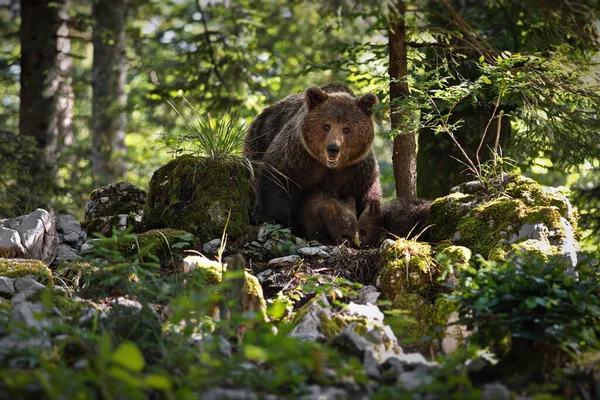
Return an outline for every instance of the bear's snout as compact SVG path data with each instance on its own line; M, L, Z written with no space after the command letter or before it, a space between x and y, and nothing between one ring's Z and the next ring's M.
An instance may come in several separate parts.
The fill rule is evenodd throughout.
M335 158L338 154L340 150L340 146L339 146L335 144L331 144L327 145L327 152L330 158Z

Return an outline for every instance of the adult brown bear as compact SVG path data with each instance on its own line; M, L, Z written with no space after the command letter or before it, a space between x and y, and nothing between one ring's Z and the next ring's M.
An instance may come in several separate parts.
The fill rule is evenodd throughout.
M297 226L299 209L310 195L317 191L325 192L338 199L354 197L356 204L356 216L360 215L369 201L381 199L378 166L371 149L374 133L372 117L374 105L378 103L377 97L371 93L355 98L347 86L340 84L332 84L321 87L309 87L306 92L292 95L266 108L251 124L246 140L244 153L251 161L261 161L265 164L256 178L256 200L253 216L256 223L268 222L281 224L285 226Z

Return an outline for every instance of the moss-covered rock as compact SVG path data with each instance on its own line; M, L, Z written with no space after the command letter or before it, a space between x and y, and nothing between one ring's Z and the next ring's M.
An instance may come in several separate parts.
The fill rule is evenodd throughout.
M90 236L96 233L105 236L110 236L114 227L119 231L124 231L128 227L136 227L141 221L141 216L134 213L130 214L122 214L110 216L104 216L84 221L81 224L82 229Z
M461 246L449 245L451 246L445 246L438 250L438 254L442 254L446 257L453 267L454 267L455 271L459 271L468 268L470 262L472 258L472 251L468 248Z
M250 211L251 189L248 169L242 163L230 160L214 160L186 155L175 159L156 171L152 177L142 223L149 228L162 228L166 227L185 230L197 234L203 241L221 237L230 214L227 233L230 239L235 240L246 232L250 223Z
M48 267L41 260L25 259L0 259L0 276L5 276L11 278L19 278L28 275L32 275L39 282L45 285L53 285L53 280L52 273Z
M143 190L128 182L119 182L106 185L94 190L90 195L90 200L86 203L85 212L85 220L88 221L102 217L110 217L118 215L138 214L139 215L144 206L146 198L146 192Z
M561 254L575 264L578 245L576 239L577 214L566 197L564 188L550 188L543 186L528 178L517 175L509 175L500 179L501 183L492 190L487 190L484 184L474 185L464 184L458 187L456 192L435 201L431 211L431 221L436 224L431 234L435 241L451 241L455 244L469 248L474 253L479 254L486 258L500 259L513 252L515 247L526 249L531 248L537 253L546 251L550 255ZM541 242L533 245L531 240ZM473 187L478 187L474 192Z
M432 251L429 244L405 239L399 239L395 241L387 240L382 247L381 261L382 265L377 284L385 298L393 303L397 302L401 295L408 293L417 293L425 297L430 297L433 293L433 289L435 282L435 271L434 269L435 261L432 256Z
M430 237L430 241L437 242L450 239L454 233L457 225L465 214L471 210L470 206L475 204L476 200L474 196L465 194L460 192L456 192L435 200L431 204L430 213L428 222L431 226Z
M190 274L194 277L192 285L194 290L202 290L202 285L217 285L221 283L223 278L223 269L227 268L227 264L222 264L217 261L211 260L202 256L189 256L184 259L182 271L186 274ZM240 297L242 304L241 311L244 313L250 311L256 312L265 318L266 314L266 304L261 286L257 278L244 270L244 275L245 281L242 290L243 292Z

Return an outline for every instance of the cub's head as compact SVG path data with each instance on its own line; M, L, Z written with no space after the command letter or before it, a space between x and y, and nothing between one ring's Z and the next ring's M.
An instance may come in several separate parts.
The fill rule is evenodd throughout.
M306 114L301 127L302 143L310 155L331 169L342 168L353 164L365 158L370 150L374 135L372 116L372 107L378 103L378 99L374 94L369 93L357 98L353 97L349 92L344 91L329 93L317 87L311 87L305 93Z
M328 232L332 242L337 245L345 244L351 246L357 243L358 239L356 211L356 205L354 196L344 200L332 199L328 202L325 212L325 218Z

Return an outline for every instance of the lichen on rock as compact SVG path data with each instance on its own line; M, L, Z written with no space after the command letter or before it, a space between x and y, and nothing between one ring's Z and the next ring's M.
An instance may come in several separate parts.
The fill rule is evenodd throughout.
M170 228L186 230L198 236L205 241L220 237L225 229L228 218L227 233L230 239L234 240L247 232L250 222L250 211L251 189L247 166L233 160L214 160L186 155L177 158L157 170L152 177L144 213L143 224L149 228Z

